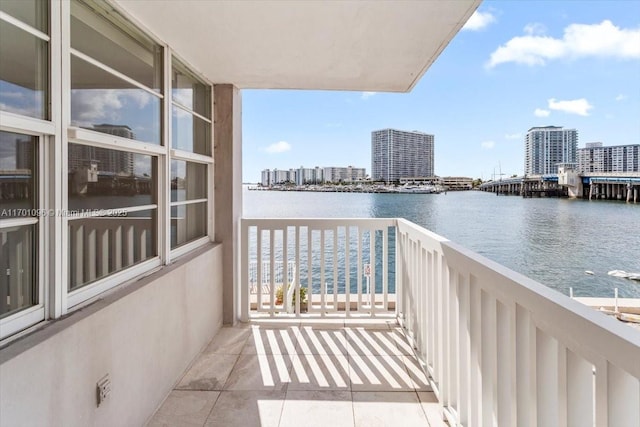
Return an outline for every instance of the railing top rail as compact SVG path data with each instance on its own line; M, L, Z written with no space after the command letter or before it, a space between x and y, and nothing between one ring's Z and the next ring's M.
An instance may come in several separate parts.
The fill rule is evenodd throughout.
M397 218L241 218L241 224L248 226L263 226L271 228L280 228L288 226L317 226L321 227L350 226L360 226L365 225L371 227L389 227L396 226Z
M443 240L439 243L444 258L449 266L464 266L464 273L475 276L480 287L506 303L513 302L532 313L536 325L542 330L560 341L570 349L594 362L599 358L603 358L640 379L640 333L632 328L536 281L482 256L454 242Z

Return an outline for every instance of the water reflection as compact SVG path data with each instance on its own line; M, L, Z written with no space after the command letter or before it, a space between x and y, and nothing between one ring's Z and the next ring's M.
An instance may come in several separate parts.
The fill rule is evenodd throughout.
M68 158L69 170L68 190L69 198L69 208L74 210L91 209L107 209L129 207L155 204L154 189L156 185L155 161L151 156L78 144L69 144L69 154Z

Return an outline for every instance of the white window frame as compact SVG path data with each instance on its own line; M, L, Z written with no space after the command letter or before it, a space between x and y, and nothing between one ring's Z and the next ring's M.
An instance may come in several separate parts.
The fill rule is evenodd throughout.
M32 136L37 138L36 147L36 166L37 179L36 186L37 192L36 209L49 209L53 207L49 203L45 182L47 178L48 169L46 165L49 152L53 149L55 142L56 127L54 119L54 78L56 74L53 69L56 62L56 51L58 44L53 40L60 35L57 20L53 18L58 11L58 5L52 2L48 5L49 35L11 16L4 12L0 11L0 21L18 28L39 39L47 42L48 51L46 68L47 76L47 86L49 105L47 110L50 120L39 119L0 110L0 130ZM37 289L38 303L32 306L19 311L0 320L0 341L47 319L48 309L49 291L46 285L45 279L48 275L48 261L44 251L49 242L50 236L47 218L43 215L37 217L23 218L0 219L0 227L5 228L10 226L29 225L35 224L37 229L34 250L36 254L36 259L34 276Z
M33 325L45 319L46 295L44 278L46 274L45 269L45 247L47 243L46 216L42 215L35 217L29 217L0 219L0 229L18 226L36 225L35 241L34 250L36 254L35 270L34 274L38 303L34 305L21 310L0 320L0 339L16 333ZM37 138L36 145L36 184L37 196L35 209L40 210L47 209L45 194L44 176L45 170L44 153L46 145L53 142L50 136L27 129L22 129L16 126L24 123L22 121L12 122L4 113L0 113L1 131L23 134ZM41 122L36 119L27 119L36 122Z
M167 124L169 153L167 161L167 197L168 203L166 214L168 219L166 233L168 253L168 262L194 250L214 240L214 225L213 221L214 207L214 143L215 139L213 122L214 108L214 86L210 81L189 67L188 63L171 51L168 63L168 69L166 75L168 79L167 100L166 104L168 120ZM175 202L171 202L170 193L170 160L179 160L207 165L207 198ZM180 109L208 123L210 127L210 156L172 148L172 107ZM210 91L210 119L173 100L173 86L171 85L174 57L185 69L202 83L208 86ZM205 235L171 249L171 207L206 202L207 228Z
M107 0L107 4L124 17L134 27L162 48L162 84L160 92L146 86L91 57L71 47L71 6L69 1L47 0L49 10L49 35L1 11L0 20L23 30L36 37L48 42L48 120L37 119L0 110L0 130L38 137L38 182L38 208L56 212L53 216L35 218L13 218L0 221L1 226L37 223L37 269L38 304L15 313L0 320L0 344L13 340L48 319L55 319L90 303L105 294L134 279L155 271L163 265L214 240L214 84L193 69L188 62L176 55L171 48L113 1ZM58 214L61 210L68 209L68 143L74 143L153 156L157 164L156 193L157 202L152 205L122 208L126 211L156 209L155 248L157 255L69 292L69 221L92 214L70 217ZM160 144L128 139L77 127L71 125L71 59L72 55L160 99L161 104L160 115L161 125ZM172 148L172 110L174 106L208 123L210 127L210 156ZM188 161L207 165L207 189L206 198L171 203L170 166L171 160ZM174 57L196 78L210 89L210 119L180 104L173 102L171 81ZM180 204L201 203L207 201L207 235L171 249L171 207Z
M63 71L63 81L62 96L65 115L63 122L63 131L64 146L62 160L63 189L62 206L68 209L69 195L65 178L68 173L68 148L70 143L153 156L157 165L156 188L157 203L143 206L134 206L117 209L126 212L133 212L143 210L156 210L155 241L155 256L127 267L73 290L69 290L70 273L68 267L70 252L70 245L68 234L70 221L93 215L86 214L63 217L61 229L63 245L64 263L62 278L63 312L88 304L104 293L140 276L147 274L163 264L163 247L161 242L164 231L162 212L164 212L163 189L166 185L166 171L163 170L168 151L166 135L162 130L165 117L166 93L158 92L112 68L96 59L71 47L71 8L69 2L63 2L63 33L65 37L63 48L63 58L67 58L68 69ZM116 77L123 81L136 87L159 99L161 103L160 116L160 144L124 138L71 125L71 74L70 61L72 56ZM166 61L168 46L132 21L132 26L159 45L163 50L162 60ZM115 5L109 3L115 10L125 16ZM162 90L168 90L163 78ZM160 66L166 71L164 61Z

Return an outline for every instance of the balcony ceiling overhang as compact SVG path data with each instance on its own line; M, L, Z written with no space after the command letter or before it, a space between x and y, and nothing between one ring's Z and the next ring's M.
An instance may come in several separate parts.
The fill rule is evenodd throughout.
M242 88L301 89L405 92L410 90L456 34L480 4L480 0L408 1L222 1L201 0L162 1L116 0L119 6L175 50L183 58L214 83L230 83Z

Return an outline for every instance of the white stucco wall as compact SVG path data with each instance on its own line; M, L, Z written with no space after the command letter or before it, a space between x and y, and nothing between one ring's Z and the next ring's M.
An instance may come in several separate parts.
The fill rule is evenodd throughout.
M0 350L0 426L141 426L153 413L188 366L219 329L222 323L222 245L210 246L123 289ZM108 373L112 384L111 396L100 407L96 406L96 382Z

